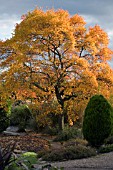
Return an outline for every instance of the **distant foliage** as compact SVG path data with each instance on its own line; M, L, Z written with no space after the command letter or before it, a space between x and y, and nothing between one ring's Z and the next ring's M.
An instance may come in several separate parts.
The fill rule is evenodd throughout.
M85 139L93 146L97 147L103 144L104 140L108 137L111 132L111 112L112 110L110 105L106 99L101 95L94 95L90 100L85 110L85 113L83 123L83 134Z

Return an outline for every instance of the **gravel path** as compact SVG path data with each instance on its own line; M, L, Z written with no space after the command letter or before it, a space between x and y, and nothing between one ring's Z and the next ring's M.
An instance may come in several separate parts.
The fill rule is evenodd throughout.
M73 160L61 162L57 162L51 163L51 165L59 167L64 167L64 170L91 170L89 169L94 170L92 169L97 170L101 170L108 169L113 170L113 152L109 152L111 153L101 154L97 156L85 159Z

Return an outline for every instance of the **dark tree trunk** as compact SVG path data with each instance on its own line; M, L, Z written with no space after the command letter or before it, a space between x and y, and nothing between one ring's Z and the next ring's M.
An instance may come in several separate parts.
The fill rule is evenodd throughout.
M58 122L59 128L59 130L63 130L64 128L64 102L61 96L61 93L59 91L59 87L57 84L55 87L55 92L58 102L61 106L62 110L62 112L63 113L59 114Z
M59 116L59 120L58 125L59 123L59 129L60 131L64 130L64 114L60 114Z

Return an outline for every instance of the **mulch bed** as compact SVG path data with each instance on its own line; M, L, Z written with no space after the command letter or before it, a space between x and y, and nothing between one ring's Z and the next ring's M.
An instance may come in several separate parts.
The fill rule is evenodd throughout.
M16 148L17 150L28 151L32 151L37 153L42 150L48 150L49 148L49 143L45 138L44 140L42 136L41 138L38 134L32 133L28 134L23 135L25 136L12 136L0 134L0 146L1 148L5 148L6 146L10 144L12 145L12 143L16 142Z

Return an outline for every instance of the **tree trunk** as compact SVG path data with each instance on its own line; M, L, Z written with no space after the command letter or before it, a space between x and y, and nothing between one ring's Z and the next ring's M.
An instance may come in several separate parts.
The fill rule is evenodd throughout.
M62 115L59 115L59 123L58 121L59 125L59 130L62 130L60 131L64 130L64 114L60 114Z
M65 116L64 111L64 99L62 99L62 93L59 91L60 87L59 88L60 85L59 84L55 86L55 92L57 99L58 103L61 105L62 111L62 112L59 116L58 125L59 123L59 130L61 130L61 132L64 128L64 114Z

